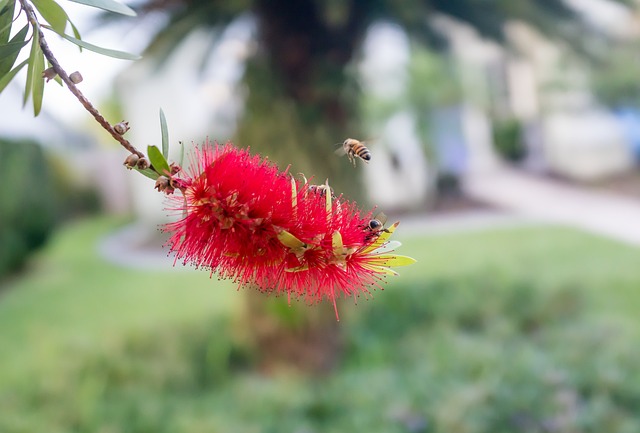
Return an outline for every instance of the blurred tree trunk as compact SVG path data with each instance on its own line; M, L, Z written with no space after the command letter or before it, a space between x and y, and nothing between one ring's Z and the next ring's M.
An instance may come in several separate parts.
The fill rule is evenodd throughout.
M348 137L360 138L361 134L353 129L357 94L354 77L349 77L347 65L353 56L358 36L365 31L347 28L358 21L358 2L352 2L350 10L345 11L347 20L352 21L331 27L325 18L319 16L315 1L263 0L257 2L256 11L262 45L259 54L248 62L245 78L249 92L243 119L238 128L237 140L240 145L249 144L253 150L267 154L283 168L292 162L291 173L303 172L307 177L314 176L313 183L323 183L327 178L337 194L343 194L350 199L362 199L364 194L358 179L358 172L334 153L337 143ZM306 307L302 301L290 307L284 297L264 300L264 295L247 291L247 312L250 331L259 350L261 367L267 370L287 366L316 373L328 371L338 362L342 347L340 330L332 306L328 302L321 305Z
M246 318L245 322L248 339L257 352L257 362L259 370L268 373L280 370L295 370L315 374L327 374L340 362L343 346L343 340L338 321L336 319L333 306L328 302L316 305L305 305L303 300L289 305L285 296L277 297L268 297L256 290L246 290L245 312Z
M356 26L365 10L358 1L350 2L342 12L338 11L333 23L319 13L316 1L261 0L256 2L254 10L257 16L261 44L259 54L248 62L245 78L249 91L243 119L238 128L237 139L241 145L248 144L257 151L262 151L283 167L292 162L292 173L304 172L308 176L314 176L314 183L323 183L327 177L337 193L344 193L349 199L363 199L364 195L358 183L358 172L333 153L346 137L360 138L361 134L355 127L357 92L355 77L349 75L347 66L365 29Z

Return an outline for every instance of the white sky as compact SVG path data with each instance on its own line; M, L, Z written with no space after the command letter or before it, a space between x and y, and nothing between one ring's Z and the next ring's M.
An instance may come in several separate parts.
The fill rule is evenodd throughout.
M116 59L95 53L85 49L81 53L77 46L63 39L51 32L45 30L45 38L54 54L63 68L68 74L78 70L85 79L78 86L88 99L94 103L101 101L111 92L111 84L115 76L125 68L131 65L131 61ZM99 10L71 2L62 0L60 3L80 32L83 40L98 46L138 54L147 44L148 34L142 26L111 25L99 30L93 29L92 20ZM15 135L43 124L40 118L33 119L33 110L30 102L22 109L22 97L26 74L25 67L0 95L0 135ZM45 118L50 117L65 123L77 122L82 116L87 117L87 112L68 90L51 81L45 85L44 98L41 117ZM24 24L22 17L13 25L14 32L20 29ZM23 50L17 63L28 56L28 44ZM66 33L72 34L69 26ZM125 19L137 19L125 17Z
M571 7L582 13L587 21L602 30L618 36L628 36L633 33L637 33L637 23L633 22L632 17L627 8L620 4L609 0L565 0Z

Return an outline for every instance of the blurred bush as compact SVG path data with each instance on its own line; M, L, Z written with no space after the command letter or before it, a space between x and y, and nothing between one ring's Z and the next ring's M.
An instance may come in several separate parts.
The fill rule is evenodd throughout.
M526 155L526 148L522 138L522 126L517 119L512 118L504 120L494 120L493 125L493 138L494 146L498 154L507 161L515 163L522 161Z
M17 141L0 139L0 170L3 174L3 194L0 203L0 279L21 266L30 252L43 245L56 225L66 218L74 215L81 211L94 210L98 207L97 195L90 190L78 187L73 184L68 170L60 161L46 155L41 146L34 141L24 140Z

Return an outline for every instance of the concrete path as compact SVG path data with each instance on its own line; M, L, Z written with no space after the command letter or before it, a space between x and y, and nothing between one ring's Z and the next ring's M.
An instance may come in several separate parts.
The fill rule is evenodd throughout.
M493 170L488 173L471 174L464 179L463 186L465 192L471 197L509 211L534 219L573 226L630 244L640 246L640 197L636 200L630 197L565 185L552 180L504 167Z
M428 234L432 235L476 231L494 228L517 227L526 225L539 224L544 221L524 215L502 210L490 209L474 210L429 214L417 214L400 216L390 215L388 221L400 221L399 236Z

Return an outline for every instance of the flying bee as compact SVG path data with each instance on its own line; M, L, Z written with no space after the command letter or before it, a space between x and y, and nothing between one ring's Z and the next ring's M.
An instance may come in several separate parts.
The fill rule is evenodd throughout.
M385 232L389 233L389 230L384 227L387 221L387 217L384 213L380 212L364 226L364 231L369 232L366 237L367 240L377 237L382 233L380 232Z
M341 148L336 151L337 154L342 155L346 154L349 159L355 168L356 162L356 158L360 158L362 160L366 163L371 160L371 153L364 143L358 140L350 138L347 138L343 143Z

